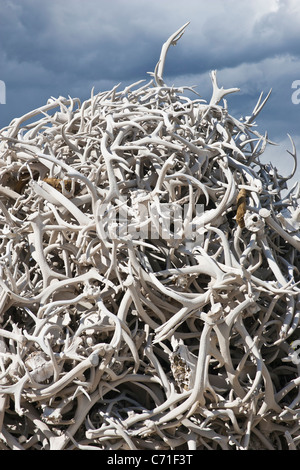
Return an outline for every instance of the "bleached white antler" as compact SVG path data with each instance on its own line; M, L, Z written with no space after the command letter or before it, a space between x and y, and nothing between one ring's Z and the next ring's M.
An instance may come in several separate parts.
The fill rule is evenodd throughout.
M162 86L164 85L163 76L163 75L165 64L167 53L171 45L176 45L179 39L181 38L190 22L188 22L185 24L169 37L169 39L164 43L162 47L160 57L157 66L156 81L158 85Z
M213 87L213 93L210 101L210 105L215 105L219 103L223 98L225 96L228 94L240 91L240 89L238 88L234 88L224 89L223 87L219 88L217 81L217 70L212 70L210 76L211 74L211 78Z

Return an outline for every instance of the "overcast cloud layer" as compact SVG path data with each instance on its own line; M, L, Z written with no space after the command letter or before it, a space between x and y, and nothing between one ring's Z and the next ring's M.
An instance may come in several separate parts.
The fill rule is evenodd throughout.
M257 121L259 129L262 133L267 130L270 138L280 144L278 148L271 147L266 153L266 158L285 174L292 169L292 160L285 151L292 148L286 134L291 134L300 151L300 105L292 103L292 83L300 78L300 53L299 42L300 0L150 0L52 0L48 2L40 0L1 0L0 31L0 79L6 84L6 104L0 104L0 128L8 124L12 119L46 103L50 96L76 96L83 100L89 98L92 87L98 92L110 89L117 83L122 82L122 87L139 79L148 78L147 72L153 71L159 57L162 43L185 22L190 21L190 25L177 45L169 51L165 69L165 79L168 84L185 85L197 85L197 90L205 100L211 97L210 69L218 69L218 84L227 87L240 87L240 93L228 97L229 112L238 118L251 112L261 92L267 93L272 87L272 95ZM299 168L295 179L300 179Z

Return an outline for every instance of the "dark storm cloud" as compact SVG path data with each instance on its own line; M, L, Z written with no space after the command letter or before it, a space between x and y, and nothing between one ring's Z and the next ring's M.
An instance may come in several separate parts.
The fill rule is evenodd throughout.
M124 1L104 2L95 1L79 2L75 0L44 2L33 0L26 0L19 2L13 0L5 2L5 6L1 21L0 39L2 51L6 54L6 62L15 61L21 64L28 63L34 65L38 65L51 73L62 75L66 72L72 75L76 73L78 78L99 79L99 77L110 80L131 79L147 65L154 66L152 50L160 51L161 39L151 37L151 30L142 30L129 15L127 7ZM164 40L167 36L162 34ZM105 8L100 7L105 4Z
M151 38L151 29L143 31L137 17L129 15L127 5L124 9L125 2L116 1L111 4L105 1L105 8L101 8L104 2L95 1L81 2L74 0L44 2L33 0L15 1L15 0L3 2L0 21L0 79L5 81L7 88L7 106L1 109L0 126L6 125L15 114L21 114L34 107L43 104L46 96L73 94L74 90L81 91L81 96L88 95L94 84L106 85L110 87L121 81L125 83L140 78L147 78L146 72L153 70L159 55L162 40L158 37ZM161 33L164 41L169 32L166 34Z
M166 68L169 75L175 76L181 73L201 73L212 68L234 67L243 62L254 63L274 54L293 53L298 54L296 37L296 18L291 18L289 9L285 9L280 5L276 11L263 14L256 20L251 13L257 7L262 8L257 1L247 2L247 9L241 9L241 2L213 0L209 7L206 2L186 1L183 15L183 4L177 0L161 2L157 1L147 2L142 0L82 1L72 0L44 2L40 0L5 1L1 13L1 29L0 33L1 49L6 53L6 61L39 66L48 72L49 76L56 74L63 80L76 77L81 79L94 80L104 79L117 81L134 79L153 69L159 54L161 45L170 34L187 20L191 20L190 29L174 51L170 51ZM10 77L14 84L17 77ZM31 79L35 80L34 73Z

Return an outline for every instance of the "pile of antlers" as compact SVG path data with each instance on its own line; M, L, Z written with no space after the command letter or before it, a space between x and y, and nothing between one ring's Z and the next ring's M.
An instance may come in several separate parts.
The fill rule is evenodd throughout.
M261 164L260 157L269 141L256 130L255 119L269 97L261 97L251 115L238 120L229 114L224 96L237 90L218 87L215 70L211 74L213 93L209 103L199 97L192 88L167 86L162 78L168 48L180 38L187 25L183 26L164 43L159 61L150 81L135 83L121 91L118 86L80 103L79 99L51 98L46 105L12 121L0 134L0 449L127 449L300 449L299 427L300 367L296 348L299 335L300 299L299 279L300 261L300 234L299 183L283 196L287 180L295 174L297 162L293 141L294 172L285 178L270 164Z

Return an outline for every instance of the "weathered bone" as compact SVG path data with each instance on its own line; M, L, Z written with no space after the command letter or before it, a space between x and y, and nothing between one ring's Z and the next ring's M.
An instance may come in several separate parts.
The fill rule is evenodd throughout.
M260 98L251 115L241 121L230 115L223 98L238 88L219 89L215 70L211 74L213 90L210 101L182 96L189 87L168 87L162 75L168 50L183 34L188 22L165 42L151 82L138 81L120 91L118 85L83 102L70 98L51 98L48 103L16 119L0 132L0 449L162 449L277 449L284 448L299 449L300 369L297 352L289 345L299 338L300 302L299 272L300 264L299 184L281 196L297 165L296 149L292 140L294 168L290 176L281 176L275 168L259 160L270 140L253 128L254 121L270 95Z

